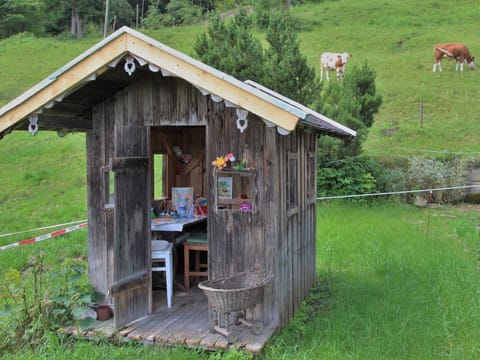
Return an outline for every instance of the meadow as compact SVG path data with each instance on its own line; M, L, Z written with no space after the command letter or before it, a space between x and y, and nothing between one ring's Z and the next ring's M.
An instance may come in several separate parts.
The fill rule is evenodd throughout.
M364 203L331 201L318 204L317 263L318 283L312 294L290 325L275 337L265 348L264 359L475 359L480 357L479 328L480 314L480 271L479 234L480 214L474 206L427 208L418 208L393 202ZM54 337L41 349L9 355L4 354L5 359L36 359L40 358L75 359L116 359L136 356L146 359L218 359L222 355L178 348L158 348L130 345L120 346L106 342L69 342L65 339ZM42 249L48 253L52 265L70 256L86 257L86 233L81 232L0 253L1 263L11 265L8 259L25 257ZM222 354L225 359L248 359L249 355L238 352Z
M275 337L265 350L265 359L437 359L441 358L468 359L480 358L479 333L479 209L446 207L435 209L420 209L396 203L357 204L332 202L319 204L317 250L318 287L289 327ZM290 12L298 19L303 50L309 62L318 71L319 56L324 51L348 51L353 55L346 68L368 62L377 72L377 90L382 94L384 102L364 146L364 153L382 159L397 156L427 155L444 152L477 158L480 151L479 102L480 70L455 72L453 62L443 62L444 73L432 73L434 43L464 41L473 54L479 56L478 23L480 9L473 1L459 0L453 5L447 1L339 0L294 6ZM52 230L24 231L31 229L86 219L85 154L85 134L72 134L60 139L55 133L43 132L33 137L28 132L14 132L0 141L0 235L21 232L17 235L0 236L0 246L44 234ZM26 33L0 41L0 106L5 104L99 41L95 36L78 40L34 38ZM42 348L13 355L3 354L6 359L70 358L113 359L134 357L176 359L218 358L222 355L174 348L159 352L147 347L119 346L107 343L70 342L62 337L51 337ZM71 258L85 260L87 255L87 230L79 230L70 234L30 245L0 251L1 280L9 268L24 269L30 256L45 250L49 270L53 271L65 260ZM151 31L145 33L191 56L195 35L206 29L203 25ZM222 356L226 358L246 358L244 354L236 353ZM420 123L420 103L424 112Z

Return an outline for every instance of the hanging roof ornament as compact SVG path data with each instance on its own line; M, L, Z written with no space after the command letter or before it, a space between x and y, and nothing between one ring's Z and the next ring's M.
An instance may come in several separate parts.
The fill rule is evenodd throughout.
M247 117L249 112L248 111L243 109L238 108L236 109L237 119L236 124L241 133L245 132L244 131L248 126L248 120L245 118Z
M131 77L132 73L136 70L136 68L133 56L126 56L125 59L124 69Z

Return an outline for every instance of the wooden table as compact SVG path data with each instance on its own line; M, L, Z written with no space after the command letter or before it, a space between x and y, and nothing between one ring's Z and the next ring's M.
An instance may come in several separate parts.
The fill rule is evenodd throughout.
M158 218L152 219L151 224L151 232L183 232L185 228L188 228L189 226L203 222L206 222L208 216L197 216L199 217L180 219L171 219L165 220L167 219Z

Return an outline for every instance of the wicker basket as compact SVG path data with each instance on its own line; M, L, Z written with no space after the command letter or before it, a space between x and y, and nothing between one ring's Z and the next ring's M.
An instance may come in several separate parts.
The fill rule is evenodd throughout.
M214 280L209 280L201 282L198 286L203 290L210 302L215 308L217 312L225 313L239 311L254 307L258 303L262 300L264 287L273 277L262 277L258 274L249 272L239 273L231 277Z

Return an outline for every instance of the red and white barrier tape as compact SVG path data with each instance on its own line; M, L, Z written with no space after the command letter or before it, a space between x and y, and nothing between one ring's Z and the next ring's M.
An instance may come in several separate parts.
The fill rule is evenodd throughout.
M20 246L37 242L68 233L88 226L88 222L85 222L80 224L63 229L59 230L46 234L33 238L25 240L15 243L3 246L0 247L0 251L10 248Z

